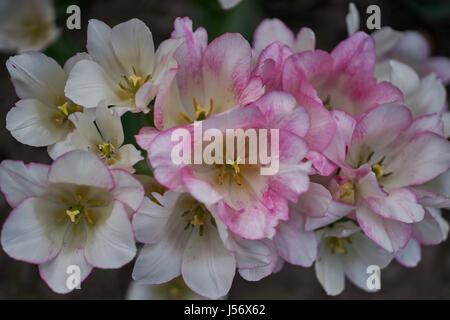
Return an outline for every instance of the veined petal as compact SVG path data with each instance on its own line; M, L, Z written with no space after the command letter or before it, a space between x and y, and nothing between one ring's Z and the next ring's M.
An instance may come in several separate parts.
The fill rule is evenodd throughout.
M297 34L295 41L294 48L293 48L295 52L301 52L305 51L314 50L315 48L316 40L315 33L311 29L307 27L304 27L300 29L300 30Z
M384 218L373 212L371 210L367 205L363 203L356 210L356 217L365 234L376 243L389 252L395 252L406 246L410 238L411 232L411 224L391 220Z
M80 284L85 280L94 268L88 264L84 256L84 248L79 248L63 247L63 248L56 258L48 262L39 265L39 271L41 277L53 291L60 294L64 294L73 290L66 285L71 271L70 266L76 266L80 268Z
M26 164L20 161L4 160L0 165L0 187L1 191L5 196L8 204L14 208L18 206L22 201L29 197L41 195L46 192L48 184L47 175L48 177L49 166L47 165L35 163Z
M421 249L420 245L415 239L411 238L406 246L395 253L395 258L399 263L405 267L412 268L417 266L421 259Z
M288 131L301 137L304 137L307 133L309 129L309 117L303 107L297 107L297 103L294 97L287 93L277 91L273 91L268 93L254 103L264 115L267 121L267 126L274 129L283 129Z
M214 188L214 187L207 182L203 180L197 179L193 174L191 168L187 167L184 167L181 172L181 178L184 185L190 194L195 198L203 203L208 206L215 204L223 198Z
M141 156L141 152L134 145L130 144L122 145L117 152L118 161L114 164L109 167L114 168L123 169L131 173L135 173L134 165L140 161L145 159Z
M309 185L308 191L302 194L299 198L297 203L293 203L290 205L291 211L297 212L304 215L309 217L316 218L324 217L327 213L328 208L332 199L330 192L323 186L319 184L311 182Z
M286 261L292 264L306 267L310 267L314 262L317 256L318 241L314 232L304 230L304 219L301 214L291 212L289 221L280 223L277 228L277 232L274 238L274 242L277 248L279 255Z
M337 126L333 139L328 146L323 152L324 155L335 163L340 164L344 163L346 156L347 151L350 146L352 137L356 124L356 120L346 112L341 110L334 110L331 112Z
M408 65L398 61L394 60L387 60L387 61L380 63L375 66L375 76L378 82L386 81L390 82L399 88L405 96L413 93L419 88L420 84L420 79L417 73Z
M156 51L155 56L155 64L154 71L152 77L152 81L155 85L159 85L162 79L167 71L172 68L176 68L178 65L176 61L173 57L174 53L179 47L185 41L184 38L179 38L177 39L168 39L162 42L161 43Z
M4 224L1 235L1 243L3 248L8 255L15 259L32 263L43 263L52 259L60 252L64 237L65 227L56 223L51 219L55 217L53 213L58 210L64 210L61 206L53 202L35 197L31 197L26 199L11 212Z
M120 88L117 81L117 84L114 81L98 63L88 60L80 60L73 68L69 76L65 89L66 96L76 103L88 108L95 108L103 99L107 105L123 105L123 99L118 95Z
M355 208L355 207L347 204L332 200L328 205L327 212L325 216L320 218L308 217L306 218L305 227L305 231L309 231L318 229L330 224L346 216L352 212Z
M423 132L414 137L396 156L387 163L385 168L386 172L392 172L392 175L386 177L384 184L390 188L396 188L405 186L422 184L436 177L450 168L450 142L435 133L427 132Z
M397 104L392 103L378 106L370 111L358 121L353 134L352 139L351 147L349 151L349 155L351 162L355 165L357 165L359 161L359 157L363 152L362 148L369 147L374 153L384 152L386 147L398 137L405 129L409 127L412 121L412 117L410 112L407 108Z
M89 20L87 38L87 46L88 52L92 59L100 65L108 74L110 78L119 80L121 75L126 74L116 55L112 45L112 29L105 23L95 19Z
M72 142L72 138L73 132L67 135L64 139L54 144L47 147L47 152L51 158L52 159L54 160L64 154L70 151L76 150L77 148Z
M183 106L192 106L193 96L202 104L205 102L204 91L204 84L202 72L202 68L204 53L208 43L208 38L206 30L200 26L194 33L192 29L192 21L187 17L175 19L174 26L174 30L172 33L172 38L182 38L184 41L174 53L174 58L178 64L179 68L177 75L176 83L178 87Z
M412 236L418 241L422 244L427 245L434 245L438 244L442 242L447 238L449 230L449 225L447 221L443 218L439 209L431 208L427 208L425 218L420 222L413 225L412 230Z
M57 109L44 104L37 100L31 99L27 99L18 101L8 114L6 120L6 126L13 136L15 138L21 143L38 147L51 145L65 138L66 135L70 132L71 128L69 123L57 123L55 116L59 114Z
M112 192L115 199L120 201L124 204L128 206L134 211L139 209L144 199L144 189L141 183L132 175L128 172L124 170L118 169L112 169L111 171L114 181L115 186Z
M76 64L78 62L82 60L92 60L92 59L90 55L84 52L80 52L82 53L78 53L73 56L66 61L63 68L65 73L68 75L73 68Z
M386 218L407 223L412 223L421 221L424 217L425 211L421 205L417 203L417 199L415 193L407 188L402 188L389 191L389 195L386 197L369 197L365 199L371 209L378 214Z
M181 193L167 191L164 195L157 198L161 205L146 203L151 207L155 209L150 212L145 212L139 213L133 218L133 223L136 228L137 237L142 241L155 243L146 245L140 252L133 271L133 279L142 284L160 284L171 280L180 275L183 253L192 229L185 230L186 220L181 216L181 212L176 211L176 204ZM160 230L154 230L157 226L161 228ZM138 222L144 223L137 227ZM142 207L145 211L148 208ZM150 234L153 230L154 234Z
M138 134L139 135L135 135L136 143L143 149L147 151L150 149L150 145L153 140L160 132L158 129L151 127L145 127L141 128Z
M114 181L111 173L102 160L93 154L87 151L76 150L65 154L54 161L49 170L48 177L49 182L56 183L70 183L80 185L95 186L109 190L114 187Z
M136 235L136 239L141 242L147 244L153 244L158 242L163 238L169 218L179 196L179 193L168 191L163 195L164 199L170 199L170 203L167 204L167 206L161 205L151 200L147 197L145 197L142 205L133 217L133 221L132 223L134 231Z
M70 142L74 145L76 149L86 150L92 152L96 152L99 144L104 142L96 126L92 120L88 116L83 113L77 113L70 114L69 118L75 126L76 128L70 135Z
M316 276L319 282L322 286L328 295L338 295L343 291L345 286L345 282L344 263L342 255L332 255L331 251L326 245L325 241L321 241L318 251L318 257L315 263L315 270Z
M237 268L242 269L252 269L260 267L266 266L271 263L272 257L272 247L267 241L263 240L249 240L241 238L237 236L233 236L233 247L231 248L236 258Z
M446 110L445 106L446 100L446 91L441 81L437 78L435 74L430 74L424 78L420 79L420 84L417 89L410 95L405 98L405 105L409 107L412 112L414 117L416 117L427 114L437 113L439 114Z
M112 144L117 147L121 146L124 140L124 136L123 129L120 116L112 110L108 109L105 105L101 104L96 109L96 124L104 140Z
M183 256L182 269L182 273L184 281L190 289L203 296L213 299L217 299L227 294L231 286L235 274L236 264L234 257L226 249L216 229L212 226L209 230L205 230L202 236L197 232L192 232L186 245Z
M382 268L386 268L393 259L393 255L377 245L372 240L367 237L361 232L356 233L352 234L352 245L350 246L351 250L355 252L358 256L361 261L367 266L372 265L376 265ZM367 276L366 269L364 269L364 275L366 280Z
M111 33L111 43L115 54L123 69L127 72L125 75L132 74L132 66L134 67L138 74L145 77L147 75L152 73L155 65L155 51L152 34L147 26L143 22L138 19L131 19L112 28Z
M384 27L379 30L376 30L372 35L376 45L376 59L379 60L396 45L400 41L403 36L403 33L395 30L389 27Z
M214 113L220 113L238 104L239 98L250 80L251 55L251 48L248 42L239 34L224 34L210 43L206 49L204 54L202 67L203 73L204 89L207 96L203 98L209 102L209 99L214 99Z
M266 277L275 272L275 268L279 265L279 261L283 259L279 259L277 250L273 244L270 240L262 240L268 247L271 251L270 256L270 261L267 265L250 269L244 269L240 268L239 273L245 280L250 281L258 281Z
M66 74L56 61L39 52L26 52L19 55L9 58L6 64L8 70L11 76L11 79L15 87L17 95L22 99L36 99L50 106L56 105L57 101L57 96L63 96L66 79Z
M357 32L342 42L332 51L331 55L334 59L334 72L343 72L350 75L361 74L372 75L374 70L375 60L375 42L370 36L363 32Z
M257 52L260 52L269 45L276 41L289 46L290 48L294 47L294 33L280 20L276 18L272 19L266 19L261 22L256 29L254 35L254 39L253 46Z
M108 269L119 268L131 261L134 257L136 253L136 249L133 231L124 205L117 201L115 201L110 215L103 224L97 226L89 232L85 249L85 256L88 263L94 267Z

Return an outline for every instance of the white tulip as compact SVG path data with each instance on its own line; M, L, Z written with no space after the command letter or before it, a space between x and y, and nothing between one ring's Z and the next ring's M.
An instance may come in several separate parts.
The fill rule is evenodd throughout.
M315 269L316 275L320 283L328 295L338 295L344 290L345 284L345 276L347 276L351 282L360 288L367 291L371 291L367 286L367 280L369 276L367 273L367 267L371 265L376 265L381 269L385 268L391 261L394 256L380 247L362 233L360 228L356 226L353 222L348 221L343 223L336 223L317 232L318 236L320 240L317 259L315 263Z
M113 110L107 108L104 104L100 104L96 109L95 124L90 117L83 113L74 113L69 116L69 120L74 124L75 129L70 135L64 148L59 148L58 153L51 155L54 158L68 151L77 149L89 151L95 154L99 157L111 168L120 168L128 171L131 173L135 173L134 165L138 162L144 159L139 151L131 144L123 145L124 139L124 134L120 116Z
M138 112L149 112L148 104L155 96L159 85L166 71L176 66L176 61L171 57L183 40L177 39L169 39L161 43L157 51L155 52L152 35L147 26L141 20L133 19L118 25L111 29L107 24L97 20L90 20L88 30L87 50L93 61L82 61L76 64L70 74L65 90L67 96L78 104L88 107L96 107L102 99L109 105L113 105L118 108L120 116L127 111Z
M6 64L17 94L21 99L9 112L6 119L6 127L17 140L24 144L39 147L48 145L50 154L57 143L64 141L74 127L68 116L75 112L84 112L84 108L74 103L63 94L68 72L77 61L90 58L85 54L81 53L68 60L63 69L56 61L39 52L27 52L9 58Z
M0 6L0 51L19 51L34 50L38 51L44 49L59 37L60 32L57 28L55 22L55 14L52 0L3 0Z

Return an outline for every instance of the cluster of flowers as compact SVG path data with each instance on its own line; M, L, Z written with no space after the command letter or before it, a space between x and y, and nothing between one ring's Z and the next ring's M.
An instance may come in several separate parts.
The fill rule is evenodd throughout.
M318 280L329 295L343 292L346 278L366 291L367 266L374 265L384 268L394 259L408 267L416 266L421 258L421 245L439 244L447 237L448 226L439 209L450 206L448 171L450 160L449 128L445 86L450 80L449 61L442 57L429 57L429 48L424 38L416 32L398 32L386 27L370 35L358 31L341 42L329 53L315 48L315 33L304 27L296 35L277 19L265 19L255 31L253 47L239 34L225 34L208 43L207 31L200 27L194 31L190 18L176 18L172 35L155 50L150 30L143 22L134 19L111 28L102 22L92 19L88 25L87 53L76 54L61 68L54 60L38 52L24 52L7 60L7 67L20 100L7 115L7 128L19 142L36 147L46 146L54 161L51 166L7 160L0 164L0 187L13 210L3 226L1 241L4 251L12 258L39 265L40 277L57 293L68 293L66 266L79 265L84 280L94 268L119 268L136 257L136 241L145 245L138 252L132 276L140 284L162 284L181 275L189 288L202 296L215 299L228 294L236 271L246 280L257 281L281 270L285 262L304 267L314 266ZM171 159L172 131L181 127L190 130L198 120L206 127L220 130L258 128L279 129L279 169L277 175L260 175L260 165L241 164L237 161L223 164L175 164ZM125 112L150 113L154 115L154 127L142 127L135 141L147 154L154 177L134 174L133 166L142 159L141 152L131 144L125 144L121 117Z

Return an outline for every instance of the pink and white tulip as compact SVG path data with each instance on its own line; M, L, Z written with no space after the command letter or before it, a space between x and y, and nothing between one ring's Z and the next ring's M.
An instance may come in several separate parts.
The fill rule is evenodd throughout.
M61 293L71 292L71 288L66 284L68 267L74 265L79 267L82 281L88 276L94 267L106 269L119 268L131 261L136 253L135 241L127 210L137 211L143 200L144 192L141 184L128 173L119 169L110 169L97 157L91 153L77 150L66 154L55 160L51 166L33 163L28 164L18 161L4 160L0 166L0 188L13 209L4 224L1 235L1 243L4 251L14 259L38 265L41 277L54 292Z
M178 68L171 68L162 82L158 95L155 101L155 112L154 116L156 129L162 130L204 119L213 114L217 114L228 110L238 105L245 105L257 99L265 92L260 79L251 77L251 49L249 43L239 34L225 34L215 39L208 46L206 30L202 28L192 31L192 21L188 18L177 18L174 23L175 28L172 34L172 39L184 39L183 44L175 51L174 58L178 64Z
M172 149L176 144L172 139L172 132L179 128L172 128L157 135L152 141L147 151L150 162L154 170L154 177L164 186L171 189L188 191L198 200L207 205L219 204L218 215L231 231L244 238L251 239L272 238L275 233L275 228L279 221L288 219L288 200L296 202L299 195L307 190L311 163L305 159L309 148L303 138L309 129L309 119L303 108L297 106L295 99L287 93L272 92L251 105L243 108L237 107L225 112L211 117L201 122L204 132L211 127L225 134L226 129L277 129L279 133L279 171L273 175L261 175L260 170L263 166L260 162L254 165L248 165L248 158L243 165L230 166L228 161L239 161L235 159L224 159L224 165L192 164L175 164L171 157ZM183 127L192 133L195 125Z
M405 247L410 239L412 224L422 221L425 215L425 210L419 202L419 196L411 187L421 185L447 171L450 165L450 146L447 140L435 132L441 125L420 118L413 120L410 112L406 107L395 104L385 104L375 108L356 120L341 111L335 111L338 124L338 132L329 149L324 151L325 156L340 166L339 179L341 179L341 198L357 207L355 217L366 235L388 251L394 252Z

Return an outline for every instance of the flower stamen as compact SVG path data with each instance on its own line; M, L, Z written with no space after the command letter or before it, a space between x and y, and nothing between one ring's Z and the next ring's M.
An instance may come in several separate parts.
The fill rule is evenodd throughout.
M339 186L340 196L340 201L347 204L354 205L355 201L355 188L354 184L350 181L347 181Z
M97 146L99 153L100 158L105 161L105 162L108 166L113 164L117 161L114 157L115 153L116 153L116 149L111 143L107 142L103 142L103 143L97 145Z

